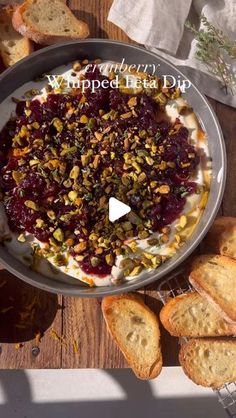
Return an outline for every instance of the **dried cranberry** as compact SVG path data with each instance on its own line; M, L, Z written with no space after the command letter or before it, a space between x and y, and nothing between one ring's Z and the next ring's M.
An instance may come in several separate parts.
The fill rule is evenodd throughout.
M108 265L105 261L106 260L101 260L100 264L97 266L92 266L90 257L86 257L81 263L79 263L82 270L87 274L93 274L97 276L103 277L107 275L111 274L111 266Z
M37 197L41 198L46 189L47 191L46 183L45 179L39 175L34 173L30 173L21 183L21 188L30 196Z
M32 234L34 231L34 226L38 217L37 212L29 208L25 204L26 198L23 198L14 194L8 202L6 203L5 208L8 218L10 226L15 230L24 229Z
M23 116L24 114L24 112L26 108L26 101L22 100L20 101L16 104L16 110L15 110L17 115L19 116Z

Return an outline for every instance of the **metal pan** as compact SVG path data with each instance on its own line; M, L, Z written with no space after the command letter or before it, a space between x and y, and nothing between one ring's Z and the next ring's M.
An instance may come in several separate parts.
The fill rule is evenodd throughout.
M143 275L141 279L127 282L117 286L110 286L90 288L76 280L65 279L63 282L48 278L26 267L9 254L3 246L0 247L0 262L11 272L26 282L42 289L56 293L82 297L101 297L105 295L130 291L154 282L175 269L187 258L202 240L214 220L219 208L223 195L226 176L226 155L222 132L214 112L206 99L193 84L186 92L184 96L193 108L203 128L207 134L210 153L212 160L212 180L208 203L201 219L192 236L176 255L153 272ZM170 63L162 58L140 47L114 41L98 39L90 39L81 41L77 41L51 46L40 50L32 54L4 72L0 77L0 102L24 84L58 66L69 63L74 60L86 58L93 59L99 58L106 60L121 62L124 57L128 64L152 64L159 65L158 74L171 74L177 79L187 78Z

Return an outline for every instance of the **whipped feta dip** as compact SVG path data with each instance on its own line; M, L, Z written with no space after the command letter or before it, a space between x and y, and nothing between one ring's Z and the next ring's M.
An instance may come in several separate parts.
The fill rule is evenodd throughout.
M135 238L137 249L137 253L147 252L152 255L158 255L168 259L174 255L181 245L186 245L186 242L191 235L200 219L207 201L208 191L210 187L211 175L211 167L207 142L207 139L194 112L182 96L172 100L169 100L165 106L165 118L173 124L178 117L181 124L189 130L189 142L197 149L200 156L200 162L197 169L196 175L189 180L196 183L199 187L200 192L192 194L186 197L186 202L180 217L169 225L169 232L166 240L159 240L163 233L155 232L146 239L141 239ZM81 281L91 286L104 286L117 283L121 280L134 280L142 277L143 274L154 269L146 268L136 275L128 276L124 276L124 268L121 262L127 257L122 255L117 255L115 262L111 270L111 274L101 277L98 275L85 273L76 260L70 253L65 251L61 254L67 259L67 265L58 265L55 261L55 257L40 257L34 252L35 245L43 250L46 244L35 238L33 234L25 233L25 238L24 242L19 241L19 234L11 231L8 225L3 203L0 201L0 238L4 245L12 256L44 275L55 279L64 281L73 278ZM45 79L41 81L30 82L18 89L1 103L0 108L1 115L0 128L1 130L15 111L15 104L12 100L12 96L18 99L24 99L25 92L35 89L41 91L33 100L37 99L43 102L47 97L48 93L46 87L47 82ZM64 77L73 77L74 72L72 64L54 69L50 74L60 74ZM151 239L160 241L159 246L150 244ZM83 68L78 74L84 74ZM133 75L134 79L138 76Z

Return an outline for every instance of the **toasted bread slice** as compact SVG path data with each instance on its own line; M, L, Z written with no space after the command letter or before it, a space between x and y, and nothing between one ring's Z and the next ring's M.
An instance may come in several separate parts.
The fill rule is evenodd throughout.
M2 57L4 65L8 67L14 64L18 61L27 56L32 52L33 46L30 40L22 36L17 32L14 29L12 25L12 16L16 7L10 5L5 7L0 8L0 53Z
M236 218L232 217L221 217L216 219L209 231L204 240L204 247L208 253L209 252L219 254L234 258L236 259Z
M26 36L37 43L49 45L54 43L85 38L89 35L89 29L86 23L77 19L66 5L60 0L25 0L15 11L13 15L12 22L15 29L24 36Z
M179 355L179 361L186 375L197 384L215 389L221 388L224 384L236 381L236 339L192 339L181 347Z
M122 295L105 297L102 302L102 307L103 315L110 333L118 345L137 377L141 379L152 379L158 376L162 367L162 357L160 345L160 333L158 320L155 314L148 308L137 294L124 294Z
M231 336L236 335L236 324L230 324L224 320L212 304L207 301L208 300L196 292L192 292L175 297L170 299L162 309L160 313L160 319L164 327L172 336L181 337L204 337L227 336Z
M208 299L208 301L214 304L215 308L219 311L226 321L236 323L236 260L225 256L215 255L202 255L197 257L193 263L193 269L189 277L190 282L198 292Z

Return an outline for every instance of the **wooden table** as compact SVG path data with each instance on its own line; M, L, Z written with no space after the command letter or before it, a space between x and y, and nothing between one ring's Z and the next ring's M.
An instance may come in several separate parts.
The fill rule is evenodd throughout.
M52 295L27 285L6 271L1 269L0 276L0 368L8 369L21 368L122 368L127 366L122 355L107 333L101 314L100 301ZM235 185L236 167L236 110L210 99L217 114L224 134L228 158L228 171L226 189L220 213L229 216L236 216L236 189ZM70 0L68 4L78 17L88 22L91 30L91 37L106 38L129 42L129 38L118 28L106 20L112 0ZM178 344L176 339L169 337L163 330L162 341L165 365L177 365ZM141 290L148 305L158 313L160 309L160 303L156 298L155 284L145 289ZM40 343L34 336L39 332L43 335ZM32 324L31 319L32 312L34 319ZM4 307L11 307L7 312ZM22 324L27 327L22 329Z

